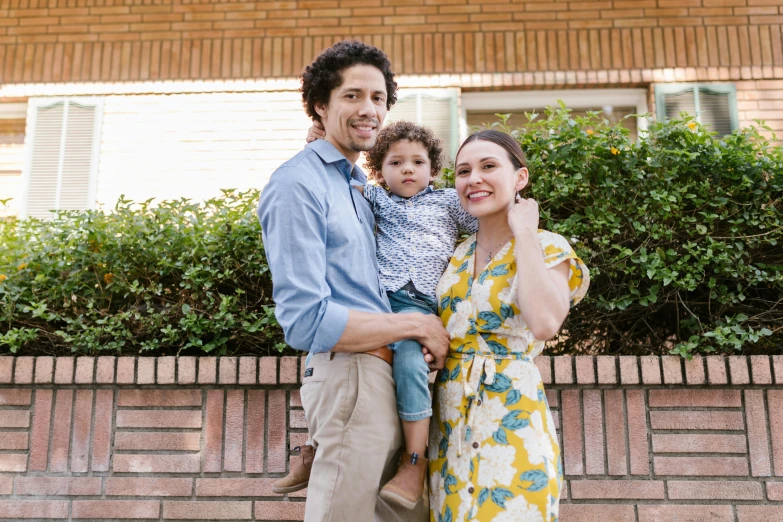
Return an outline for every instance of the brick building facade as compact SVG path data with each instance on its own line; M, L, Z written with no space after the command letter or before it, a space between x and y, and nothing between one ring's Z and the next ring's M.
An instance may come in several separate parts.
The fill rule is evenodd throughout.
M342 38L360 38L388 52L401 85L401 99L389 118L414 119L434 127L451 153L473 124L494 113L540 109L562 98L576 110L596 109L618 118L631 113L648 112L661 117L684 110L697 113L723 133L763 118L774 132L783 133L783 6L779 0L606 0L519 1L503 0L331 0L264 2L203 0L0 0L0 199L15 198L1 212L44 216L49 208L92 208L98 205L112 206L121 193L134 199L184 197L200 199L217 195L220 188L259 188L278 164L301 147L307 123L296 92L298 72L325 47ZM661 86L674 86L671 106L655 107L664 94ZM643 130L644 120L633 124Z

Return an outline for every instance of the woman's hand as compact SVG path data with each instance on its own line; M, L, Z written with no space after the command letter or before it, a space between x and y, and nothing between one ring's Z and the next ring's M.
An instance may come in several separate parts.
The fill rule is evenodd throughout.
M525 199L524 198L516 201L508 214L508 222L511 229L515 236L519 236L526 231L532 231L537 234L539 223L539 208L537 202L533 199Z
M306 142L310 143L318 139L323 139L325 136L325 131L322 123L314 120L312 125L309 130L306 138Z

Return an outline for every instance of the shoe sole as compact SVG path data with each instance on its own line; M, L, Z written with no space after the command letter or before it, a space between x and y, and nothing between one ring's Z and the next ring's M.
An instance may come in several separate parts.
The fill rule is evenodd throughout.
M283 494L292 493L307 488L309 481L297 485L286 487L279 488L273 487L272 489L273 493L279 494Z
M389 491L381 490L379 496L384 500L400 506L408 510L413 510L418 503L420 499L417 499L417 501L412 503L407 499Z

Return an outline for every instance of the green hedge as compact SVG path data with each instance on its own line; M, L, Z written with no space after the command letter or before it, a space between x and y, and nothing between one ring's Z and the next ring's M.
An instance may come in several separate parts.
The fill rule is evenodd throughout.
M532 178L531 195L541 203L544 226L573 239L575 249L590 266L592 282L587 301L573 310L566 326L567 341L554 348L559 352L579 350L605 354L638 354L671 352L686 355L698 352L783 352L783 150L772 145L753 127L720 139L689 117L667 123L651 123L647 136L632 142L624 126L609 126L596 114L574 119L564 107L557 107L538 119L517 137L528 156Z
M0 226L0 275L0 326L0 351L19 353L147 354L151 355L205 352L213 354L277 352L285 347L271 298L271 279L265 259L259 225L254 213L259 192L237 193L225 190L223 197L198 204L184 200L164 202L158 206L121 201L113 212L63 212L53 221L28 220L6 222Z
M532 174L531 194L542 204L542 226L567 236L591 269L592 284L586 300L573 310L553 353L649 354L654 353L783 353L783 153L750 128L719 140L691 119L651 125L646 137L632 142L623 126L610 127L596 114L574 119L562 106L537 117L528 128L513 131L527 153ZM159 204L120 202L114 212L64 212L53 221L0 222L0 352L35 354L165 354L188 353L239 354L278 353L285 345L274 317L269 273L254 211L259 193L226 191L222 197L198 205L184 200Z

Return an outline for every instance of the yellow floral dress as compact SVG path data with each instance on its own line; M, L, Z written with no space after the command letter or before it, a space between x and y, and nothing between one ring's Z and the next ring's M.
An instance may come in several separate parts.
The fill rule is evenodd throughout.
M475 234L458 246L436 290L441 318L451 338L449 356L436 381L434 413L431 425L429 457L431 522L557 522L562 474L559 445L539 372L532 360L543 351L544 342L535 339L520 315L517 300L517 280L514 240L500 250L474 281ZM538 231L547 269L566 261L570 263L569 281L572 307L583 298L589 285L589 271L563 236L546 231Z

